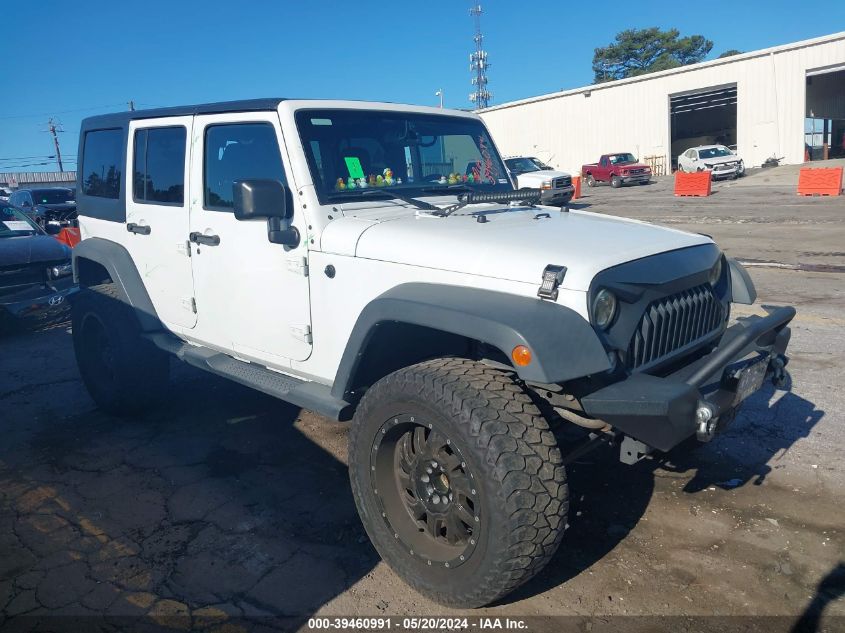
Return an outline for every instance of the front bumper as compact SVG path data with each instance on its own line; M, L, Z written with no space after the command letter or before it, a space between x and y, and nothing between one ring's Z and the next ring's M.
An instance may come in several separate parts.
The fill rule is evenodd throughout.
M565 187L554 189L548 189L542 190L540 202L543 204L564 204L570 201L574 194L574 186L570 185Z
M711 174L711 178L715 180L715 179L728 178L738 175L740 172L738 165L731 168L724 170L718 170L713 169L709 170Z
M62 317L68 313L70 305L68 300L78 289L73 283L72 277L68 277L55 282L32 285L8 294L0 294L0 322L8 320L36 324L49 322Z
M728 419L741 400L749 395L745 384L741 389L735 377L736 371L753 363L766 363L765 378L782 378L787 359L784 355L790 338L788 324L796 314L793 307L782 307L773 310L765 317L754 316L745 318L726 330L716 349L672 374L662 377L639 373L583 397L581 403L586 413L609 424L625 434L661 451L667 451L699 431L700 418L696 414L702 407L709 410L714 428L720 430L719 418Z
M651 180L651 173L640 174L627 176L623 176L622 179L623 184L647 182Z

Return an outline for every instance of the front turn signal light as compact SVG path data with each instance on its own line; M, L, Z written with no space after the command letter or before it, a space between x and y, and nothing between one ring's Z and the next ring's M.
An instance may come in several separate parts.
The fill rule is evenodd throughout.
M523 345L518 345L513 348L511 355L513 361L516 366L524 367L530 364L532 360L532 355L530 349Z

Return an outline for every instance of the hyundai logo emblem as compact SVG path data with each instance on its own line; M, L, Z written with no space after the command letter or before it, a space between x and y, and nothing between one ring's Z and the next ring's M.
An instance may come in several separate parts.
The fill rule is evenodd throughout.
M50 306L57 306L63 303L64 299L65 298L61 295L55 295L51 297L50 296L49 301L48 300Z

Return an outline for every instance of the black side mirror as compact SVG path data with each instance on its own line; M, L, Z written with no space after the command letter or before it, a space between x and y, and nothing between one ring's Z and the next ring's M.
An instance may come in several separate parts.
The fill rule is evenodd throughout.
M292 247L298 246L300 239L299 231L291 225L292 207L288 205L290 194L288 188L278 180L255 180L234 181L233 190L234 216L237 220L246 221L257 219L267 219L268 238L270 242Z

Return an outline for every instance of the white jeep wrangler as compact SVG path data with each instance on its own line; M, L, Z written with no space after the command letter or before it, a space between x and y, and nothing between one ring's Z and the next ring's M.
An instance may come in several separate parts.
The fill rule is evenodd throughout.
M348 421L350 482L364 527L383 558L412 586L442 604L465 607L488 604L528 580L548 562L563 537L569 504L565 464L602 442L620 446L621 460L631 464L654 449L666 451L694 435L704 442L730 420L736 408L768 378L783 385L792 307L779 308L728 327L730 302L754 302L754 288L743 268L722 254L709 238L616 218L537 205L539 189L516 190L485 126L475 114L430 108L359 102L267 99L98 115L83 121L79 143L78 211L83 240L73 251L73 272L80 289L73 304L73 340L81 376L97 405L115 415L137 413L165 394L170 356L337 420ZM583 443L559 447L554 430L583 427Z

